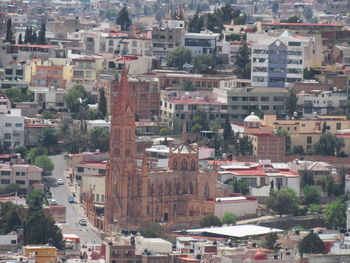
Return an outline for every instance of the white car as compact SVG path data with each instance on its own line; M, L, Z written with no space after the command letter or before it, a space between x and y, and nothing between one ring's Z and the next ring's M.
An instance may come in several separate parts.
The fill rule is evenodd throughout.
M57 179L57 184L59 185L63 185L64 183L63 179L62 178L58 178L60 179Z
M51 203L50 201L51 205L57 205L57 201L55 199L51 199Z

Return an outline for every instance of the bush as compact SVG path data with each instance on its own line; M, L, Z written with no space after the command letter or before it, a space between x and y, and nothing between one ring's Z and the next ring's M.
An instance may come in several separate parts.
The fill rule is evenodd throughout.
M232 225L236 224L237 218L237 216L235 214L231 213L225 213L222 219L222 223L225 224L234 224Z
M222 224L220 218L216 216L210 215L212 216L207 216L203 217L203 218L200 223L200 226L203 227L217 226L221 226Z

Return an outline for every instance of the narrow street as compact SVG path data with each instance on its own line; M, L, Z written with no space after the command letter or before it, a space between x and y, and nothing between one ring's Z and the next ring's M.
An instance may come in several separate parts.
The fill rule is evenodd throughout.
M68 197L72 195L68 186L68 179L64 177L64 172L67 167L66 161L62 155L55 155L50 157L54 164L54 170L51 176L46 177L46 179L49 183L52 194L52 198L56 200L58 205L62 205L66 206L66 223L60 224L63 234L75 234L79 236L82 244L100 244L102 241L99 234L94 231L87 222L87 226L81 226L79 223L79 219L86 218L81 204L73 204L68 202ZM57 185L56 180L61 177L64 181L64 185Z

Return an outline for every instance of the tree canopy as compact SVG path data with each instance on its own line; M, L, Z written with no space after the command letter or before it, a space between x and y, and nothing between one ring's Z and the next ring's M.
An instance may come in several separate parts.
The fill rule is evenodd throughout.
M304 253L314 253L318 254L323 252L324 246L322 241L318 235L314 233L310 233L305 237L303 238L299 244L299 251L301 254Z
M52 172L54 168L54 165L52 161L49 157L45 155L41 155L41 156L36 157L34 161L34 165L35 165L43 169L45 173L46 172Z
M200 222L200 226L203 227L217 226L221 226L222 224L220 218L216 216L210 215L211 216L207 216L203 217L201 221Z
M57 144L58 140L58 136L55 129L51 127L44 127L41 132L39 136L39 141L40 145L47 148L49 153L50 152L51 152L52 147L55 147Z
M118 14L118 16L116 20L116 24L120 25L122 31L127 31L129 30L132 23L131 19L129 18L129 14L127 9L126 6L125 4Z
M21 227L22 223L20 219L20 217L18 213L18 207L14 204L10 202L0 202L0 209L1 213L0 220L0 235L5 235Z
M192 54L191 50L186 48L183 46L179 46L172 51L168 53L165 59L167 63L167 65L171 67L175 67L179 69L182 69L184 64L193 62L192 61Z
M142 236L149 238L164 237L165 235L165 231L162 225L156 222L146 222L142 224L141 223L140 229L139 229Z
M245 79L249 79L251 74L251 67L250 56L251 52L246 43L244 45L240 47L235 60L234 64L237 68L237 72L241 77Z
M223 224L232 224L232 225L236 224L237 218L237 216L233 213L225 213L221 220Z
M214 69L216 65L216 63L214 55L210 54L200 54L202 55L198 55L193 58L193 69L202 73L211 73Z
M97 149L98 149L102 152L108 152L109 148L109 129L105 127L94 127L93 129L89 130L88 135L88 143L90 150L94 151Z
M45 244L49 243L59 249L63 249L63 238L61 230L58 226L55 225L55 222L51 216L45 215L42 207L43 203L44 194L41 190L33 192L27 196L28 212L27 216L24 222L24 244Z
M336 229L347 226L346 225L346 211L347 207L346 202L345 203L342 199L338 199L328 204L327 205L324 211L324 219L327 224L334 229Z
M107 104L106 99L105 92L103 88L100 88L99 91L99 96L98 109L102 118L106 118L107 114Z
M276 232L269 232L265 237L265 239L263 243L262 242L262 247L276 251L277 251L281 249L281 244L277 242L278 237Z
M340 152L344 145L344 139L336 136L330 133L326 133L321 135L319 141L314 145L315 153L320 155L327 156L333 156L335 155L339 156Z
M87 98L87 94L85 90L84 86L80 85L76 85L72 87L65 96L65 99L67 103L68 109L69 107L70 112L77 114L81 109L81 108L83 105L83 100L84 102Z
M304 195L303 201L305 205L315 204L319 204L320 202L320 193L318 189L314 186L309 185L305 185L303 189Z
M283 188L279 190L276 190L278 191L273 190L270 192L270 196L267 201L267 207L272 210L279 214L281 216L284 214L290 214L296 212L298 209L299 199L296 195L296 194L292 189L288 188Z

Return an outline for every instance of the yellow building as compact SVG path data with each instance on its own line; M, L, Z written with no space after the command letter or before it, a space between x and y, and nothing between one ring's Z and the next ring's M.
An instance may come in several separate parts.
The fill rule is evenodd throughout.
M29 82L27 83L31 83L32 79L32 77L36 72L36 67L42 65L42 60L40 59L33 59L29 61L28 61L24 67L24 80L27 81Z
M41 245L43 246L37 245L39 246L25 246L23 252L24 256L30 258L30 257L34 257L35 259L35 263L56 263L57 261L57 250L55 247L51 246L47 246Z
M344 138L345 145L342 150L345 154L350 154L350 136L349 138L350 130L350 120L346 120L346 116L319 116L314 119L306 119L284 120L277 120L275 115L265 115L263 120L262 125L266 127L271 127L274 133L278 133L278 131L286 131L291 137L291 149L294 146L302 146L305 152L313 150L313 145L318 142L323 132L324 128L329 132L339 137Z

